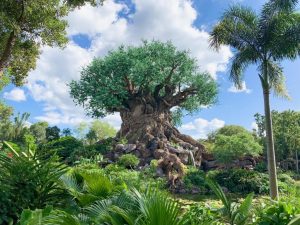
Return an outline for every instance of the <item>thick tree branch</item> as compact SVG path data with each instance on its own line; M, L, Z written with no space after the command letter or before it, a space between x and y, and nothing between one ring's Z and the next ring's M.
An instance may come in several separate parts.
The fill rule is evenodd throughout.
M193 87L188 87L190 88L187 88L181 92L177 93L174 97L173 95L172 98L168 101L168 99L165 99L168 103L169 102L172 107L175 106L177 106L185 101L186 101L187 98L191 95L193 95L197 93L197 88Z
M167 76L163 82L155 87L154 96L156 98L158 98L159 97L159 93L162 88L169 83L175 70L176 70L179 65L179 63L175 64L174 62L173 65L168 76Z

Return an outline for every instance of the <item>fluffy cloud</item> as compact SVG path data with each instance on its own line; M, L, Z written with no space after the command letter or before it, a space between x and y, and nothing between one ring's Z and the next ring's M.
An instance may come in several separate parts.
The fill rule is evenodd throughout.
M210 49L208 43L209 35L206 31L199 29L194 26L194 22L197 17L197 12L192 6L192 2L188 0L164 0L160 1L152 0L134 0L135 9L134 12L130 12L129 7L123 3L117 3L109 0L105 2L103 7L95 8L87 6L73 12L67 17L70 25L68 29L68 35L84 34L88 36L91 41L91 47L87 49L82 48L74 42L70 42L65 49L61 49L44 47L37 65L37 69L30 74L27 86L30 94L34 100L44 105L44 114L37 117L35 119L45 120L52 124L61 124L72 125L84 120L89 119L85 115L84 111L80 106L75 106L70 97L67 83L74 79L79 79L82 67L86 65L96 56L103 56L110 50L114 49L122 44L129 45L137 45L141 43L141 40L152 40L171 41L180 49L189 49L192 56L198 60L200 70L205 70L209 72L216 78L216 73L225 70L228 62L232 54L229 48L225 46L217 53ZM104 120L109 122L118 128L121 121L118 114L107 116ZM120 15L126 15L126 17Z
M4 92L3 97L6 99L19 102L24 101L26 101L26 96L24 92L25 91L19 88L15 88L13 89L12 90L8 92Z
M197 139L202 138L206 138L209 133L222 127L225 125L225 121L215 118L210 121L206 120L202 118L198 118L188 123L182 125L179 129L181 131L192 136L193 138Z
M236 85L233 85L229 88L228 89L229 92L236 93L241 93L243 92L248 94L252 92L252 90L247 88L245 81L242 82L242 88L240 89L238 89L234 86Z

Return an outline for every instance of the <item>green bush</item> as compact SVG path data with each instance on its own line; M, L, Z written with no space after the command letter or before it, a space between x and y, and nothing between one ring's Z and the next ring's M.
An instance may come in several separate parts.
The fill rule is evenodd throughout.
M272 204L262 210L258 211L257 220L255 224L260 225L285 225L289 223L296 215L300 213L300 209L296 207L292 204L287 202L281 202L275 203L273 202Z
M216 221L216 220L219 216L217 213L217 211L212 209L208 207L203 204L194 204L190 206L189 206L183 217L185 221L187 221L186 225L217 225L221 224L220 225L222 224Z
M66 171L65 166L57 163L57 159L53 157L47 159L47 160L34 156L30 155L26 157L24 154L28 154L28 152L24 152L23 154L16 154L12 157L8 157L4 155L0 155L0 224L7 224L11 221L17 221L23 209L31 209L42 208L48 204L55 206L61 205L68 197L67 193L59 185L59 179Z
M55 153L64 160L65 160L71 156L71 155L76 149L83 148L83 146L82 142L71 136L65 136L67 137L63 137L56 140L51 141L45 144L40 146L39 152L44 155L48 156L53 154Z
M131 154L125 154L121 156L118 161L118 164L125 167L126 168L134 168L139 164L139 160L135 155Z
M225 164L230 164L233 160L237 159L246 155L251 155L255 156L259 155L262 151L262 147L254 138L251 134L252 133L248 133L243 133L230 136L222 135L217 135L215 139L215 144L213 149L213 153L217 160Z
M98 152L99 153L104 155L113 149L113 144L115 141L115 139L113 138L108 138L101 140L101 141L90 146L90 148L91 148Z
M98 151L97 152L93 146L83 146L74 150L67 159L68 163L73 164L75 164L83 159L88 159L92 160L93 159L100 154Z
M189 189L194 188L192 187L197 187L203 189L204 192L206 190L205 177L205 173L202 171L196 168L189 168L183 179L184 185Z
M269 189L269 184L268 175L263 173L260 173L255 171L240 169L231 169L227 170L224 170L216 172L213 177L222 187L226 187L230 192L237 193L248 193L252 192L261 194L265 194L268 193Z

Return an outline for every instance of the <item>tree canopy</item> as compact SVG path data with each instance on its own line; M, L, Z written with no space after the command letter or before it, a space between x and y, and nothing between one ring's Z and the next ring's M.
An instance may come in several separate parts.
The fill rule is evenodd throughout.
M273 110L272 113L273 128L274 134L274 140L276 153L278 161L294 157L296 151L300 152L300 112L289 110L280 112ZM259 114L255 114L255 118L258 128L256 131L260 138L265 139L265 128L264 130L265 117Z
M177 106L179 110L185 110L191 113L204 105L209 105L215 102L217 93L217 86L215 82L208 73L200 73L195 59L191 58L188 52L178 50L170 42L164 43L156 41L144 42L142 46L136 47L126 47L122 46L115 51L108 52L108 55L102 58L95 58L92 63L83 69L81 73L81 80L70 82L71 94L76 103L85 107L89 115L96 117L102 117L109 113L118 112L125 110L129 110L138 102L142 103L145 102L149 103L157 110L162 106L168 109Z
M259 155L262 151L262 146L255 139L253 135L243 127L234 125L230 125L219 129L216 133L214 139L214 143L213 152L217 159L221 162L226 164L230 164L233 160L237 159L246 155L251 155L255 156Z
M69 11L86 3L90 3L96 5L103 1L91 0L6 0L2 0L0 4L0 80L5 77L9 76L13 83L17 85L22 85L29 71L35 68L37 59L39 55L39 49L41 45L57 46L62 47L67 43L66 31L67 23L65 17Z

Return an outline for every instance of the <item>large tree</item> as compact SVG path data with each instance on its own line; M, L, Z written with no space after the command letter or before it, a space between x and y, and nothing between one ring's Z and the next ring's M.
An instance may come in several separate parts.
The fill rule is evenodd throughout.
M101 0L1 0L0 5L0 82L0 86L3 78L6 77L10 77L13 83L17 85L22 85L25 78L30 70L34 69L39 55L39 49L41 45L57 46L62 47L67 43L66 31L67 23L65 18L69 11L75 8L83 5L87 2L96 5L102 2Z
M144 143L148 148L154 139L163 142L188 143L203 150L203 146L188 136L182 134L173 126L171 116L171 109L174 109L185 112L193 112L205 105L210 105L215 102L217 93L217 86L215 82L209 74L200 72L195 59L191 58L187 51L179 51L170 43L163 43L156 41L144 42L142 46L136 47L120 47L118 50L110 52L103 58L95 58L90 65L83 69L80 80L70 82L71 94L77 104L84 106L90 116L97 117L102 117L108 114L117 112L121 114L122 124L118 136L126 138L129 143ZM154 148L162 148L161 144Z
M284 59L295 59L300 53L300 14L294 10L299 0L269 0L263 7L259 15L249 8L241 6L234 6L225 12L220 22L216 25L211 34L211 45L217 49L223 44L229 45L236 50L233 58L230 73L230 78L238 88L242 88L243 72L248 65L253 64L258 65L259 76L263 92L266 123L265 122L266 132L268 164L270 182L270 194L273 199L278 198L278 190L276 170L276 165L272 127L272 119L271 117L269 96L272 89L276 94L285 96L284 74L280 62Z

